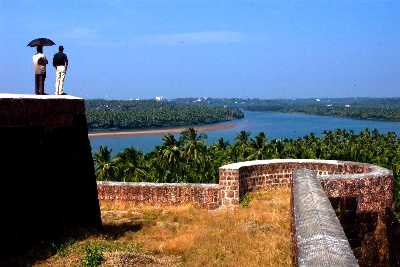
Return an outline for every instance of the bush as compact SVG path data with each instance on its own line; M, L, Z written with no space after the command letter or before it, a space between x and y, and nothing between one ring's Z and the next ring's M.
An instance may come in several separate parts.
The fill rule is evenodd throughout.
M103 252L104 248L102 246L94 244L90 244L85 247L85 254L82 260L82 265L88 267L94 267L99 266L104 259Z
M248 207L252 199L249 193L247 193L241 197L240 198L240 203L239 201L240 207L244 208L242 207Z

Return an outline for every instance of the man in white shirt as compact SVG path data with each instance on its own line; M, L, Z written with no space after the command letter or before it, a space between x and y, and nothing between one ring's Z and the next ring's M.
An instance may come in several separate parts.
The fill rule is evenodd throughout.
M35 93L38 95L43 95L45 94L44 90L44 86L46 75L46 64L48 64L47 58L45 56L43 52L43 47L41 46L37 46L37 52L33 57L33 64L35 75Z

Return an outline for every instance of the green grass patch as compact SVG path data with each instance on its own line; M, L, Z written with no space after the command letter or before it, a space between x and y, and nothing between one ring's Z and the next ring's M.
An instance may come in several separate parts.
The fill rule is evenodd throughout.
M246 193L246 194L240 197L240 202L239 200L240 207L245 208L245 207L249 207L250 203L252 199L251 195L248 193Z

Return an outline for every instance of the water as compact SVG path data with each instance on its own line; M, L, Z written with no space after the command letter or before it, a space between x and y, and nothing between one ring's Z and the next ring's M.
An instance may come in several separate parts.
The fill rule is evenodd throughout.
M400 137L400 122L375 121L369 120L360 120L344 118L309 115L297 113L255 112L245 111L245 118L225 123L230 124L234 123L238 127L208 132L207 144L214 143L218 138L222 137L231 143L239 132L243 130L250 131L253 136L262 131L266 133L269 139L280 138L293 138L302 137L312 132L318 136L325 130L334 130L338 128L350 130L358 132L366 128L373 129L378 129L380 133L394 132ZM132 146L144 152L148 152L154 149L155 146L162 143L162 135L146 135L143 136L99 137L91 139L91 143L93 151L99 150L100 145L106 145L111 149L114 154L129 146Z

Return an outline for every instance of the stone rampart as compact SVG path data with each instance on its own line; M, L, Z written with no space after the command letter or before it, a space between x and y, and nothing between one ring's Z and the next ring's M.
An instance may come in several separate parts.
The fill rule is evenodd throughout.
M303 168L316 171L323 187L329 198L357 198L357 212L376 212L383 211L387 208L391 208L393 201L393 176L392 172L384 168L374 165L356 162L329 160L297 159L278 159L274 160L264 160L243 162L231 164L220 167L219 174L219 183L222 187L222 205L238 204L241 196L248 192L252 192L275 186L291 186L293 170Z
M103 200L115 200L141 203L178 204L192 202L206 208L214 209L220 206L233 205L238 205L240 197L246 193L263 190L270 187L279 186L291 186L293 170L303 168L316 171L323 187L329 198L357 198L357 212L384 212L386 208L390 208L393 201L393 176L391 171L375 165L355 162L329 160L289 159L278 159L274 160L253 161L236 163L223 166L219 168L219 184L176 184L142 183L98 182L99 198Z
M141 183L120 183L98 182L99 199L118 201L128 201L134 203L166 204L178 205L184 203L194 203L204 208L213 209L223 206L239 205L240 197L249 192L258 191L277 186L293 186L293 172L299 169L306 169L314 171L326 195L331 202L335 210L339 211L338 216L355 255L361 266L384 266L388 264L390 251L387 234L390 230L390 217L393 200L393 176L392 172L384 168L374 165L356 162L329 160L297 159L277 159L273 160L267 160L243 162L231 164L220 167L219 172L219 184L202 185L196 184L163 184Z
M348 240L327 196L324 191L319 180L316 175L315 171L304 169L300 169L293 172L292 204L293 224L293 237L295 250L294 261L297 266L319 266L323 267L338 266L358 266L357 261L352 251Z
M18 253L31 246L32 242L43 240L53 240L76 227L101 227L101 221L99 205L97 195L96 180L88 135L85 112L84 100L73 96L48 96L0 94L0 158L2 191L0 195L2 206L2 217L0 230L1 238L6 247L0 253Z
M390 248L387 234L390 230L391 224L390 218L392 213L393 195L393 175L391 171L375 165L355 162L328 160L298 159L278 159L274 160L266 160L243 162L226 165L220 168L220 178L219 182L222 187L222 205L238 205L241 196L248 192L257 191L276 186L293 186L293 171L300 169L306 169L315 171L325 193L332 203L334 209L338 212L338 216L355 255L361 266L389 266Z
M221 198L220 191L221 187L217 184L196 184L174 183L141 183L119 182L112 182L102 181L97 183L99 199L104 201L125 202L129 202L135 204L169 205L176 205L192 203L196 204L202 208L213 209L220 207L221 203Z

